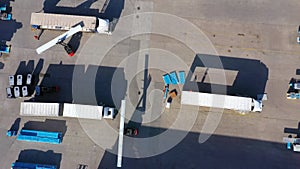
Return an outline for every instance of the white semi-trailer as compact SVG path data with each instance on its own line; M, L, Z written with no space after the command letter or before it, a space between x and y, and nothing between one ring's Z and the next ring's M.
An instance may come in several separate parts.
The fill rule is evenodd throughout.
M182 91L181 102L181 104L186 105L190 105L206 107L218 108L223 109L227 109L234 110L240 112L251 112L249 111L256 112L261 112L262 110L262 99L258 100L248 97L235 96L227 95L216 94L197 92L186 91Z
M86 16L70 15L60 14L40 13L32 13L31 15L31 19L30 23L32 28L39 29L61 30L69 30L73 27L79 24L82 25L82 32L88 32L104 34L111 34L110 27L110 23L108 19L104 19L98 18L94 16Z
M20 115L23 116L39 116L50 117L48 116L57 117L61 116L64 117L78 118L100 120L103 118L101 117L108 119L112 119L115 117L115 113L116 113L114 108L100 106L88 105L75 104L63 103L52 103L32 102L21 102Z

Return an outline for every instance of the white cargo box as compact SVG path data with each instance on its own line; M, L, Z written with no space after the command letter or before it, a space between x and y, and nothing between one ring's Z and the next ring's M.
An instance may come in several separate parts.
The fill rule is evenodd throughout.
M240 111L251 111L252 109L253 102L252 98L235 96L224 95L216 94L205 93L197 92L183 91L182 93L181 100L181 104L198 106L209 107L227 109L235 110Z
M20 115L23 116L59 116L59 113L60 107L59 103L48 103L30 102L22 102L21 104L20 111Z
M71 104L65 103L63 107L63 117L70 117L77 118L92 119L101 120L102 118L103 106L95 106L89 105Z

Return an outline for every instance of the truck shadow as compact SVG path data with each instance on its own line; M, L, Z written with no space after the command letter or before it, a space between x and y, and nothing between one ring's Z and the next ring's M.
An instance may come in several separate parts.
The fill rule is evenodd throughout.
M53 150L49 150L45 152L40 150L28 149L24 149L26 150L22 150L19 155L18 158L17 162L20 162L38 164L53 165L57 166L57 169L59 169L62 157L62 154L53 152Z
M61 132L63 135L64 136L67 130L66 121L64 120L57 120L51 119L47 119L44 121L29 121L25 123L23 129L32 130L38 130L52 132Z
M194 59L186 78L186 82L184 85L183 90L188 91L193 91L218 94L226 94L236 96L245 96L255 98L257 97L257 94L264 94L266 85L268 78L268 69L265 64L258 60L247 59L241 58L237 58L222 56L215 56L211 55L197 54ZM215 79L219 80L223 78L228 82L228 74L228 70L236 73L232 85L224 84L215 84L210 80ZM220 74L210 73L212 69L221 71L224 70L224 77L221 72ZM197 72L199 68L205 68L201 73ZM205 80L206 78L210 78L206 81Z

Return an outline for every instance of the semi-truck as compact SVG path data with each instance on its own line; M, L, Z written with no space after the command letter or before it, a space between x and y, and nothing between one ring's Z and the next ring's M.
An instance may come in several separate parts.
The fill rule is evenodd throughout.
M78 118L89 119L100 120L103 118L101 117L108 119L112 119L115 117L116 111L114 108L101 106L87 105L78 104L64 103L53 103L33 102L21 102L20 113L21 116L31 116L58 117L60 116L65 117Z
M249 97L236 96L217 94L198 92L186 91L182 91L181 102L181 104L186 105L191 105L204 107L208 107L233 110L244 113L245 112L261 112L262 110L263 105L262 104L262 100L266 97L264 94L260 95L256 99Z
M94 16L86 16L70 15L62 14L42 13L32 13L31 15L31 19L30 23L32 28L35 29L40 29L61 30L69 30L73 27L80 24L83 28L82 27L82 32L89 32L103 34L111 34L110 27L110 23L108 19L104 19L98 18Z

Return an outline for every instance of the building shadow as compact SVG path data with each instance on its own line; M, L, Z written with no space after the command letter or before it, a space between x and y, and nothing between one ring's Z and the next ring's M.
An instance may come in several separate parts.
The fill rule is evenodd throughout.
M119 19L124 8L124 0L106 0L102 9L91 9L91 5L96 2L98 1L96 0L87 0L75 7L67 7L57 6L60 0L45 0L43 9L44 13L68 14L72 15L93 16L99 17L104 19L108 19L111 21L114 19Z
M43 5L43 9L44 13L48 13L65 14L73 15L92 16L97 16L99 10L97 9L90 9L91 5L97 0L87 0L75 7L69 7L57 6L60 0L45 0Z
M66 121L64 120L59 120L47 119L44 121L29 121L25 123L23 129L32 130L36 130L52 132L61 132L63 135L64 136L67 130Z
M258 60L220 56L197 54L194 59L186 78L186 82L184 85L183 90L188 91L195 91L207 93L220 94L224 94L236 96L245 96L249 97L256 98L258 94L264 94L267 80L268 80L268 69L265 64ZM234 80L232 85L217 84L213 84L205 82L203 78L206 78L210 76L210 69L228 70L233 71L237 71L237 74ZM203 76L201 81L196 81L195 74L196 68L203 68L207 70L206 75Z
M20 22L18 22L14 19L13 19L9 21L0 20L0 40L4 42L5 44L5 41L11 41L12 37L13 37L14 33L16 33L18 29L22 28L23 24ZM10 0L4 0L0 2L0 6L2 6L6 5L6 12L11 13L12 9L12 7L10 7ZM14 18L14 15L12 15L12 18Z
M40 150L28 149L24 149L26 150L22 150L19 155L18 158L17 162L31 163L38 164L53 165L57 166L57 169L59 169L62 157L62 154L53 152L53 150L49 150L45 152Z
M91 65L87 66L81 65L70 65L59 63L61 64L50 64L46 72L47 76L42 78L41 85L44 86L59 86L59 92L55 93L46 93L43 95L34 97L35 101L42 102L74 103L78 104L97 105L104 105L113 107L120 108L121 104L121 101L125 96L127 86L127 82L125 79L124 69L120 68L103 66Z
M109 19L111 23L111 28L109 29L113 32L124 8L124 0L106 0L103 6L103 7L98 15L98 17L103 18Z
M263 169L272 168L283 169L287 168L291 169L295 169L299 168L300 163L298 154L286 149L286 145L282 143L265 141L252 139L220 135L213 135L205 142L201 144L198 143L199 133L195 132L189 132L183 140L169 150L147 158L140 157L135 158L123 157L122 164L122 169L138 169L142 168L146 169L150 169L154 168L159 169L189 169L206 168L239 169L243 168L248 169ZM168 140L159 140L150 144L146 144L143 146L144 150L140 150L138 145L124 137L123 150L123 154L127 154L130 153L142 156L145 149L150 152L155 152L161 150ZM99 164L98 169L117 169L117 151L118 143L116 143L111 150L106 150ZM180 135L186 131L174 130L170 130L176 134ZM149 127L149 130L156 130L152 127Z

